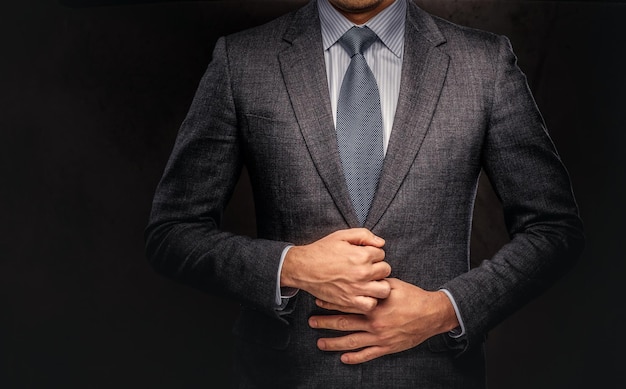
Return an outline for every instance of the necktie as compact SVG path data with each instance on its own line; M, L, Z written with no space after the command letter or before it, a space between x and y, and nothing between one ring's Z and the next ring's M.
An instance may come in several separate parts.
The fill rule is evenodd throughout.
M366 62L363 53L378 37L373 31L366 27L361 28L353 27L338 40L351 57L351 61L343 79L338 100L336 127L339 152L348 189L360 223L363 225L368 213L376 190L383 161L382 116L381 112L379 90L374 76Z

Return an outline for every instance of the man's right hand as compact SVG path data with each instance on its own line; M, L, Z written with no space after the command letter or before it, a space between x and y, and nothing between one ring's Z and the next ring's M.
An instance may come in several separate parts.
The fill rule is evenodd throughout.
M383 248L385 241L363 227L337 231L309 245L295 246L288 250L281 272L281 287L292 287L305 290L317 298L345 308L347 312L366 313L375 308L379 299L387 299L391 290L389 283L384 279L391 274L391 266L384 261L385 255Z

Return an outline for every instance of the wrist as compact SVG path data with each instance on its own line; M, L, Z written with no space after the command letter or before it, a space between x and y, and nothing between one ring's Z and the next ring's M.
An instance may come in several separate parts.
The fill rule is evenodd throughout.
M285 255L280 273L280 287L295 288L299 288L297 281L296 272L299 266L295 262L297 261L296 257L300 248L297 246L292 246L286 251Z
M460 324L453 304L447 294L440 290L435 292L436 296L436 306L438 311L439 321L440 325L439 326L440 333L450 332L459 327Z

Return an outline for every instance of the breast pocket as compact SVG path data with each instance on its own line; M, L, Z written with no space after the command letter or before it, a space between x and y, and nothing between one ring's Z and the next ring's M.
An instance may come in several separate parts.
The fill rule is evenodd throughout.
M252 114L247 114L246 119L245 134L247 139L252 142L291 143L298 144L304 141L300 131L299 127L295 121L278 118L273 118Z

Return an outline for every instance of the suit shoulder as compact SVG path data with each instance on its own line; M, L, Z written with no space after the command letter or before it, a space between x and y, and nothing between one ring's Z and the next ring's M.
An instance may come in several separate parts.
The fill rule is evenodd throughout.
M501 40L506 38L500 35L487 31L460 25L433 15L433 20L445 38L448 44L454 46L462 45L471 49L488 48L497 48L500 44Z
M507 45L502 42L508 42L506 37L482 30L460 25L431 14L417 6L415 3L410 2L408 17L410 22L414 26L414 30L440 49L448 54L453 60L470 61L486 61L491 62L498 58L501 48Z
M261 42L269 43L280 39L291 22L294 12L290 12L290 13L283 15L278 18L261 25L237 32L226 36L225 38L232 44L241 44Z
M294 24L294 20L301 11L302 13L303 8L299 8L261 25L247 29L225 36L224 38L229 50L238 51L245 53L257 53L273 51L279 49L283 44L283 38L287 30Z
M510 43L507 37L490 32L478 29L460 25L454 23L436 16L432 16L433 23L435 24L443 37L445 44L438 47L447 53L453 62L461 64L465 67L470 67L474 66L484 71L497 72L497 68L503 59L503 54L514 56Z

